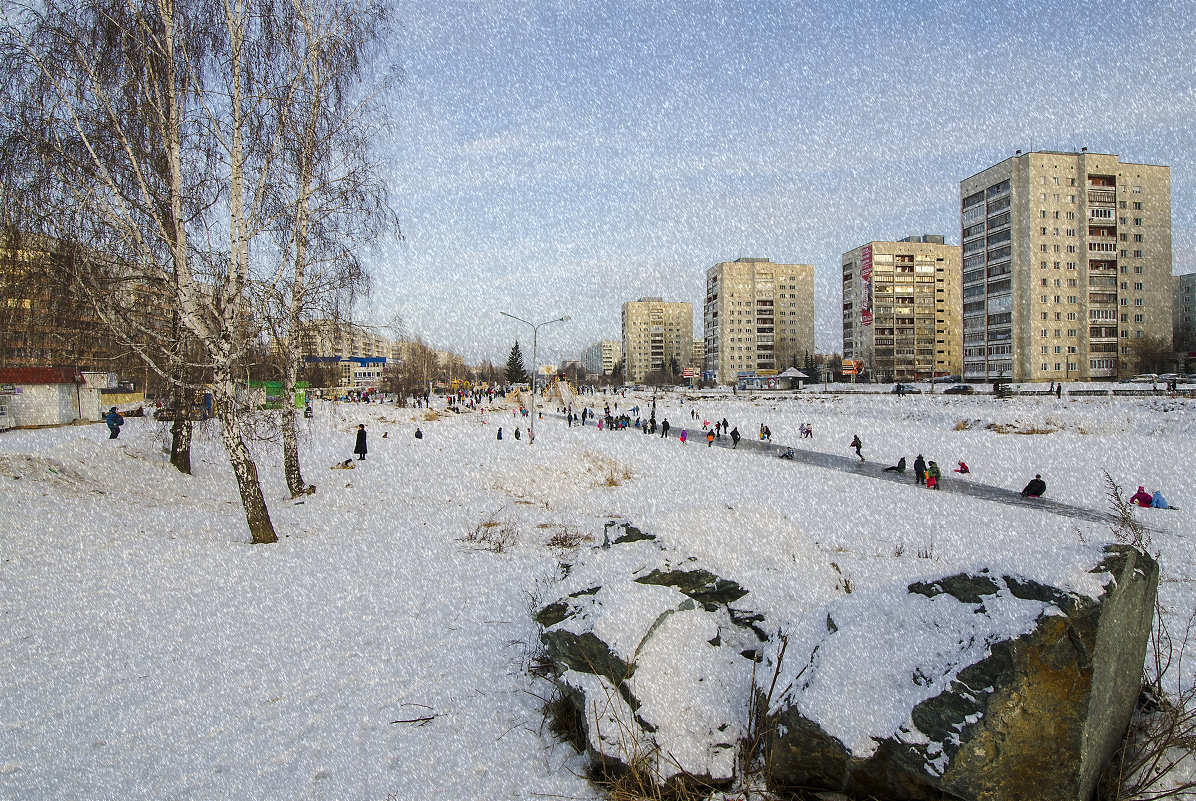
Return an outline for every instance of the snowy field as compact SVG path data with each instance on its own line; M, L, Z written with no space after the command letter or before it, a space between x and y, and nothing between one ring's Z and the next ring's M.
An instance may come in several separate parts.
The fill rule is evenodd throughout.
M657 418L672 423L672 438L568 427L550 411L538 424L534 446L510 436L521 421L509 408L440 416L389 406L320 405L301 442L306 477L319 491L297 503L287 500L277 444L260 443L255 451L280 543L251 547L233 480L214 429L199 432L193 451L194 477L180 475L167 463L165 428L149 420L129 418L119 440L109 441L103 425L5 432L0 440L0 799L524 799L596 797L580 777L584 761L548 735L540 710L549 686L526 673L538 632L527 616L570 553L550 543L581 535L601 542L604 522L622 516L740 574L767 569L775 582L801 582L811 555L786 561L788 539L815 542L814 561L857 589L942 575L996 560L1031 577L1083 585L1088 577L1068 574L1076 555L1112 540L1110 526L1014 504L998 503L869 477L902 456L937 459L947 483L970 481L1018 490L1037 472L1048 482L1048 498L1096 511L1108 510L1104 470L1130 495L1140 485L1161 490L1178 511L1139 510L1162 568L1160 593L1170 627L1181 631L1196 607L1192 538L1196 535L1196 401L1162 397L1080 399L917 396L689 397L673 393L658 400ZM864 473L823 468L674 438L724 417L749 440L767 424L775 442L856 459L847 445L857 433L863 441ZM350 455L358 422L369 429L369 458L352 472L328 469ZM501 553L467 541L473 531L507 538ZM645 396L618 398L619 412L651 403ZM974 471L966 477L949 472L962 459ZM813 424L814 439L798 439L802 422ZM603 395L582 398L601 413Z

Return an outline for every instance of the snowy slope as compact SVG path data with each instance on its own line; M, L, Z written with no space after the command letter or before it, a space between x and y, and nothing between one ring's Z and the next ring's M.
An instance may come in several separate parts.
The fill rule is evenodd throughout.
M1107 525L855 474L627 431L568 428L549 409L531 446L510 436L524 421L502 408L429 420L421 410L327 404L302 436L305 477L320 488L300 503L287 502L276 445L259 443L257 454L280 543L250 547L234 485L214 431L199 432L190 478L168 466L162 425L132 418L116 442L101 425L4 433L0 446L0 799L525 798L538 794L590 797L579 759L542 730L539 698L549 689L525 672L538 634L527 613L554 580L565 553L547 543L563 530L601 539L605 521L624 516L737 575L757 575L778 599L795 598L788 582L832 573L857 591L891 581L914 581L998 559L1030 577L1089 591L1095 578L1067 567L1112 538ZM1160 488L1181 511L1140 510L1163 568L1160 592L1171 623L1183 624L1196 608L1196 572L1190 556L1196 493L1196 406L1184 400L851 396L681 398L675 394L658 399L657 418L669 417L674 432L725 417L749 438L766 423L775 441L855 459L846 444L859 433L870 470L921 453L941 464L949 481L977 481L1017 490L1037 472L1048 481L1048 497L1092 510L1105 510L1104 469L1127 490ZM358 421L369 429L370 456L352 472L328 469L350 455ZM505 531L514 541L499 554L466 541L474 531ZM960 459L974 469L966 478L946 472ZM814 440L797 439L801 422L814 424ZM619 397L620 410L651 401ZM602 395L579 398L602 411Z

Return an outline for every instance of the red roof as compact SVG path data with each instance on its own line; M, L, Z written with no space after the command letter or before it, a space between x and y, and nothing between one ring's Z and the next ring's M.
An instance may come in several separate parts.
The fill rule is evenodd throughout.
M84 383L83 377L70 367L10 367L0 369L0 383L4 384L25 385L69 384Z

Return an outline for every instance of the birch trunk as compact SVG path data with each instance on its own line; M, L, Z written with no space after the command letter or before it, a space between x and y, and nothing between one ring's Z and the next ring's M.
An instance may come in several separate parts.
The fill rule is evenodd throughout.
M221 427L222 440L230 463L233 469L253 544L270 544L278 541L263 495L255 463L244 441L237 423L234 395L234 382L228 374L216 375L214 383L214 400Z
M281 412L281 422L284 463L284 471L288 489L293 499L305 493L307 486L301 472L297 438L297 414L293 401L297 380L297 370L292 358L284 368L283 385L283 408Z

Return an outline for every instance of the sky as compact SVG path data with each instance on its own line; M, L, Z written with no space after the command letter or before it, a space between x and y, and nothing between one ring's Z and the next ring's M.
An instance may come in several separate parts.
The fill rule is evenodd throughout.
M538 360L560 363L602 338L619 339L621 304L645 296L694 303L694 335L702 337L701 304L707 268L747 255L815 267L815 347L820 353L841 351L839 271L842 253L867 242L930 233L959 244L959 181L1024 149L1117 153L1123 161L1171 166L1174 272L1196 272L1196 88L1196 20L1185 3L1134 2L1036 3L838 3L455 0L397 0L397 30L389 53L404 79L386 99L387 129L379 147L403 236L379 241L369 255L374 293L358 313L359 321L460 353L470 362L503 361L517 338L527 350L531 327L500 317L502 310L535 323L569 314L570 321L541 329Z

